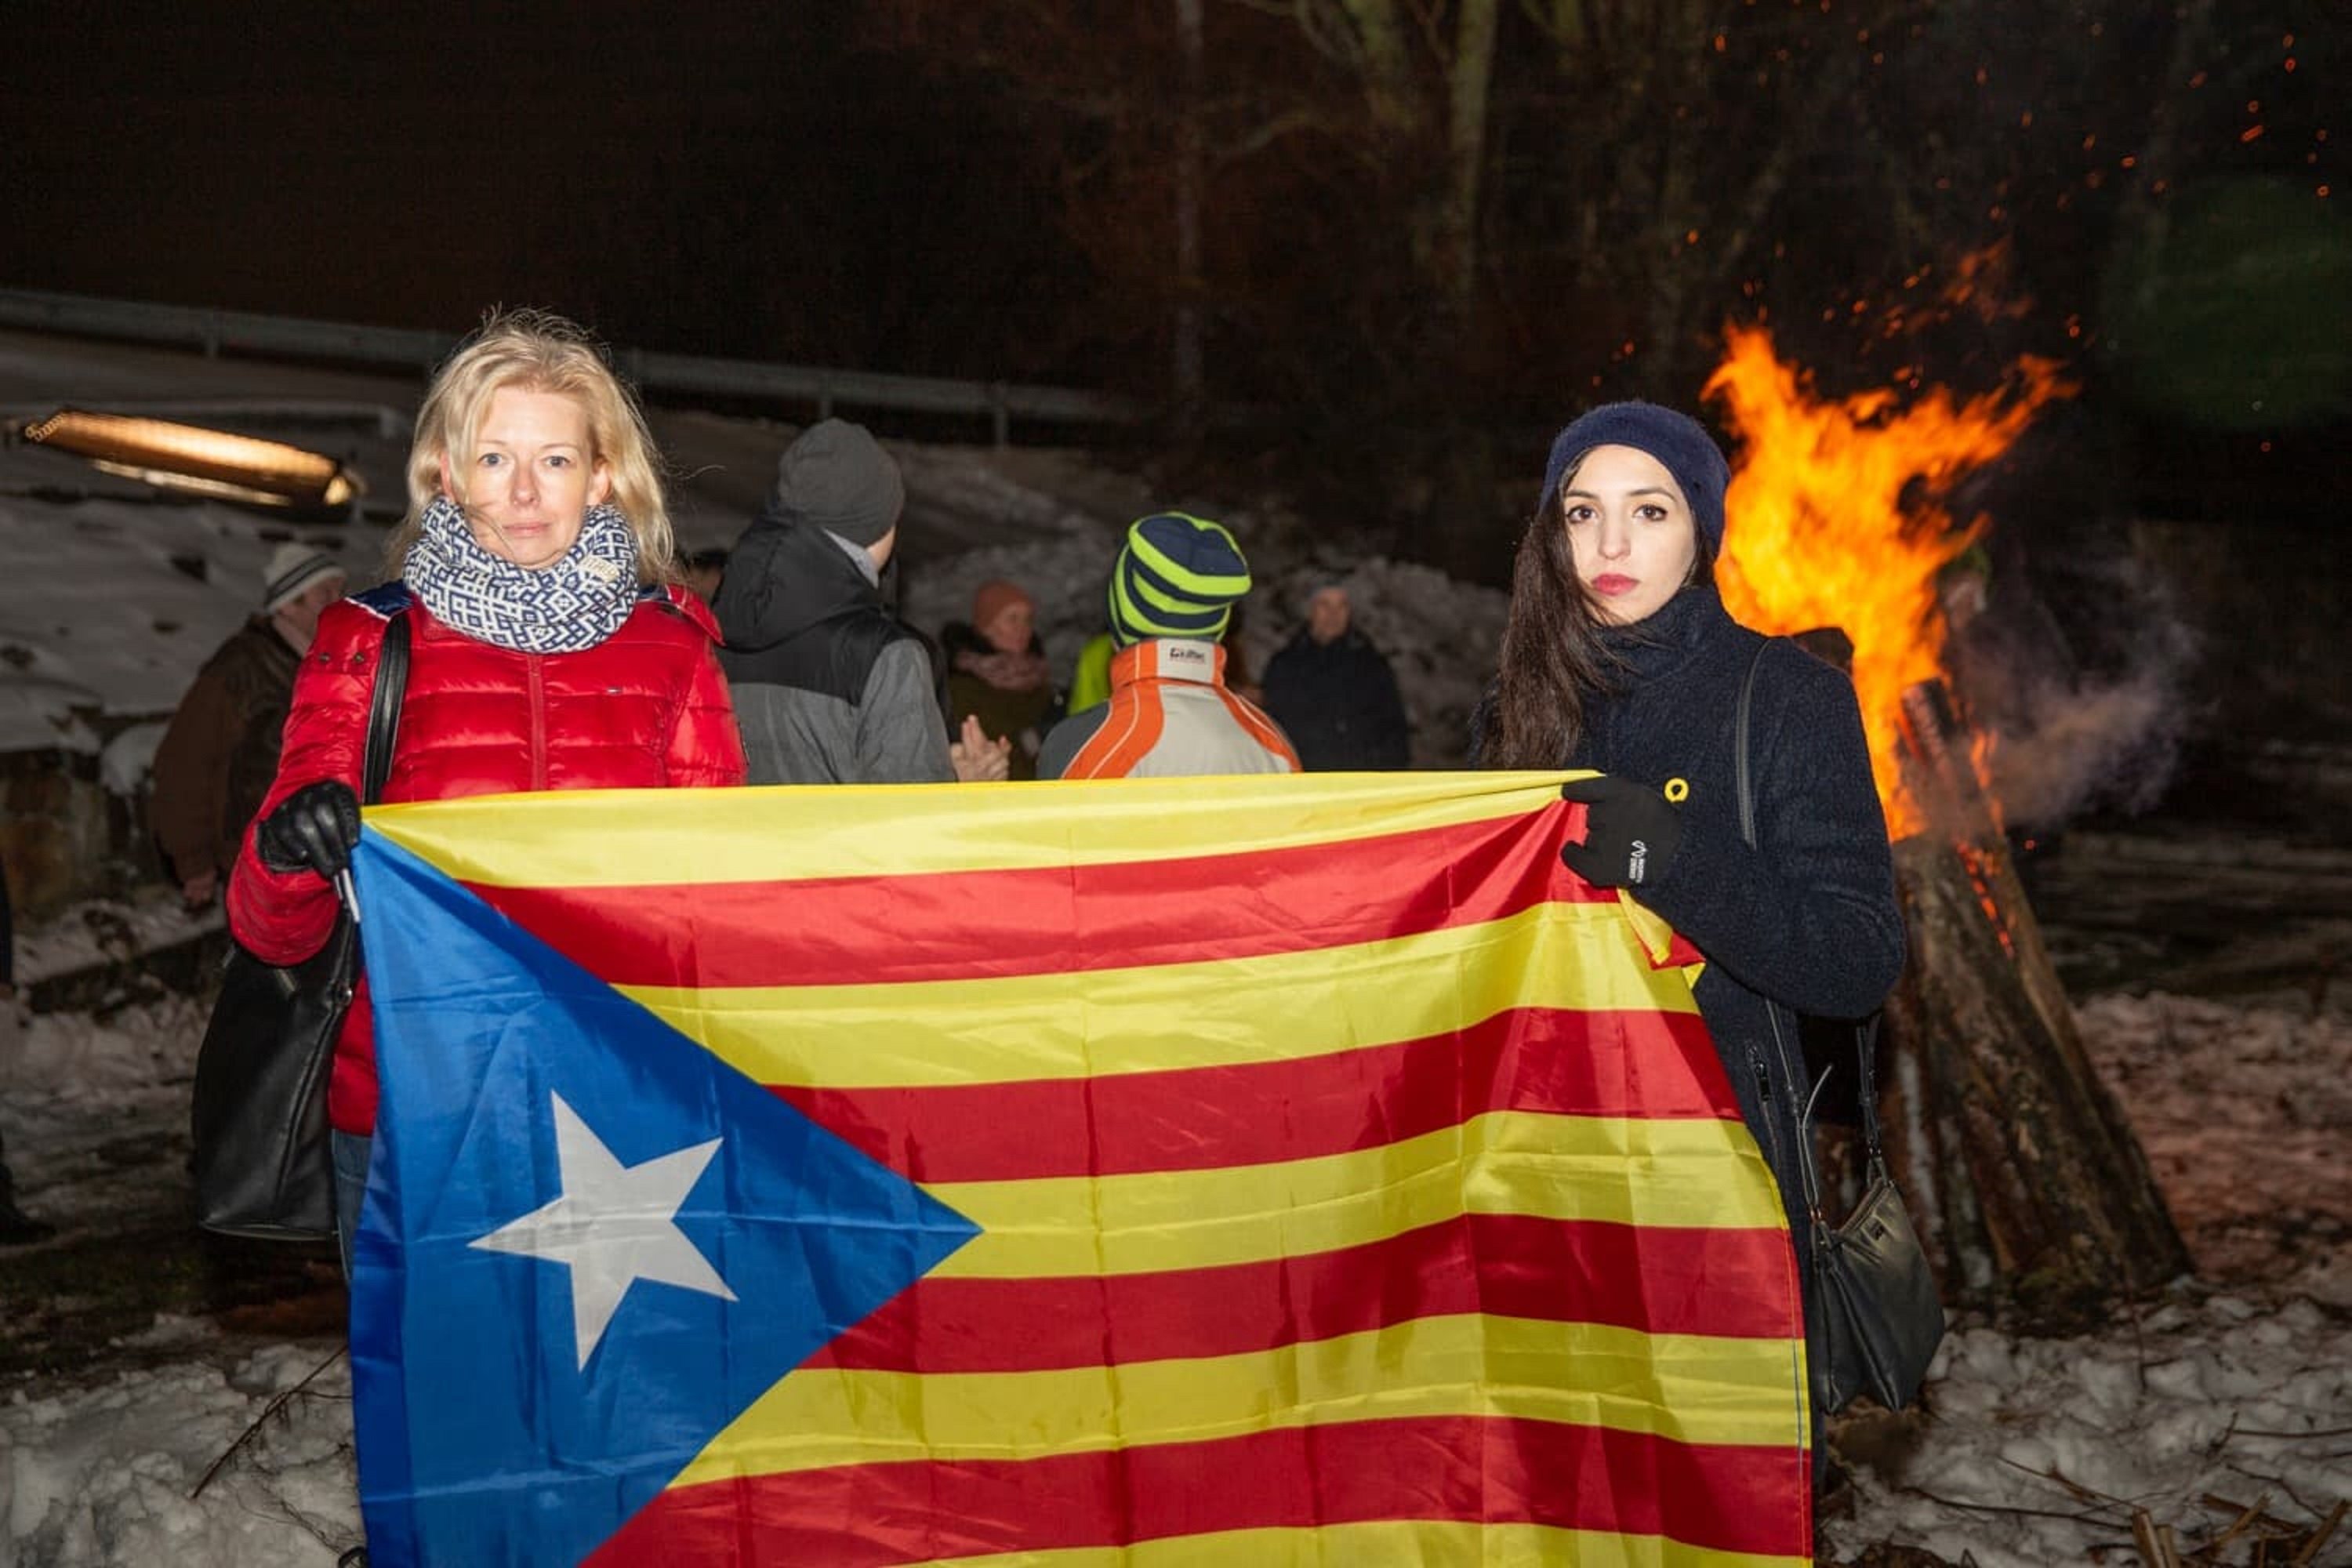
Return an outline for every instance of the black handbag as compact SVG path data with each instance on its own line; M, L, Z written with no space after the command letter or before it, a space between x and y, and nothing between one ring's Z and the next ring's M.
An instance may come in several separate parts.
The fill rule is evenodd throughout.
M353 993L360 952L354 916L343 908L320 951L295 966L270 966L234 942L197 1058L192 1099L192 1171L198 1224L214 1232L255 1239L317 1240L334 1235L335 1216L326 1095L335 1038ZM390 616L380 652L362 759L362 801L374 804L389 773L406 675L410 630L404 614Z
M1814 1252L1817 1331L1809 1332L1809 1359L1817 1405L1825 1414L1842 1409L1865 1392L1888 1410L1899 1409L1915 1399L1946 1329L1933 1271L1883 1158L1872 1061L1877 1031L1874 1020L1857 1031L1866 1180L1862 1196L1843 1221L1832 1226L1822 1215L1808 1129L1801 1129L1800 1142Z
M1807 1320L1808 1360L1813 1405L1824 1415L1843 1409L1864 1393L1892 1411L1915 1399L1946 1330L1943 1312L1931 1267L1884 1159L1874 1070L1878 1020L1874 1016L1855 1027L1860 1122L1864 1137L1866 1179L1862 1196L1843 1221L1832 1225L1823 1211L1810 1102L1801 1115L1795 1141L1813 1265L1814 1292ZM1751 848L1756 846L1748 742L1751 699L1760 646L1743 679L1735 721L1735 774L1743 837ZM1768 1021L1785 1053L1780 1005L1766 998Z

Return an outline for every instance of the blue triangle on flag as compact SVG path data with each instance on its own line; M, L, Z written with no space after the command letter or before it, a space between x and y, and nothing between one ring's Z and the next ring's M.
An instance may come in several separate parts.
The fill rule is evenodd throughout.
M379 1114L352 1283L352 1353L362 1509L373 1563L577 1563L778 1380L978 1234L972 1223L852 1147L412 854L369 830L355 858L380 1078Z

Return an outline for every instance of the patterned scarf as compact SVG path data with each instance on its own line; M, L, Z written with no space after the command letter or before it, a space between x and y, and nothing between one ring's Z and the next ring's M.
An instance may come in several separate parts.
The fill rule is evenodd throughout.
M1034 652L1006 653L991 648L983 650L965 650L958 652L953 660L954 668L972 675L997 689L1011 691L1037 690L1050 685L1052 670L1048 660Z
M477 542L460 508L446 497L436 497L422 514L420 536L404 561L404 578L434 617L480 641L516 651L546 654L580 651L598 645L617 631L633 609L637 595L635 542L620 511L607 505L588 510L579 537L564 556L540 570L526 569L493 554Z

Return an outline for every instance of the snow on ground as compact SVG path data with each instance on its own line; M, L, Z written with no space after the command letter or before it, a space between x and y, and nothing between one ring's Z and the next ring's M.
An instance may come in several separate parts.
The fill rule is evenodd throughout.
M2352 1123L2352 1015L2229 1003L2159 994L2100 996L2080 1009L2103 1079L2133 1108L2168 1102L2179 1109L2140 1121L2142 1147L2204 1274L2232 1279L2291 1284L2348 1313L2352 1311L2352 1162L2347 1155L2347 1131ZM2196 1047L2206 1040L2227 1040L2227 1051ZM2335 1268L2311 1267L2305 1260L2333 1257Z
M225 1331L209 1320L167 1315L113 1347L112 1371L64 1380L22 1379L0 1386L0 1568L173 1564L195 1568L323 1564L359 1541L348 1371L334 1337L271 1343ZM0 1133L25 1205L70 1231L108 1227L141 1199L167 1207L178 1194L151 1191L178 1168L169 1162L122 1172L105 1156L110 1143L142 1136L184 1151L187 1095L203 1013L193 999L173 994L100 1018L88 1014L8 1014L0 1020ZM25 933L26 947L47 957L75 949L86 922L77 917ZM218 1458L257 1420L260 1426L196 1499L189 1496Z
M2252 1505L2307 1531L2352 1492L2352 1323L2309 1300L2189 1290L2095 1338L2021 1340L1983 1326L1959 1329L1947 1342L1925 1397L1926 1412L1875 1434L1885 1470L1854 1462L1855 1510L1825 1528L1825 1542L1842 1557L1879 1542L1926 1548L1951 1563L1969 1560L1981 1568L2032 1568L2098 1560L2103 1551L2131 1563L2132 1511L2142 1508L2188 1550L2218 1535ZM2229 1499L2238 1510L2217 1510L2205 1498ZM2318 1562L2343 1562L2349 1542ZM2244 1562L2247 1543L2223 1561Z
M1823 1542L1843 1557L1878 1542L1925 1548L1955 1563L1965 1551L1979 1568L2022 1568L2093 1560L2103 1546L2129 1553L2133 1509L2175 1529L2184 1550L2221 1534L2234 1518L2204 1499L2253 1505L2307 1531L2352 1497L2352 1173L2344 1156L2344 1129L2352 1126L2352 1021L2332 1014L2155 994L2099 995L2076 1009L2087 1050L2125 1108L2188 1241L2200 1275L2095 1337L2022 1340L1979 1322L1955 1326L1937 1359L1919 1413L1851 1423L1839 1438L1853 1460L1854 1513L1826 1524ZM2320 1563L2352 1563L2352 1537L2340 1533Z
M119 1376L64 1398L33 1399L19 1393L0 1415L0 1560L35 1568L48 1564L180 1564L194 1568L254 1568L331 1563L341 1552L360 1543L352 1450L349 1371L336 1346L318 1343L271 1345L239 1355L206 1354L211 1337L203 1325L158 1321L157 1336L185 1341L192 1360ZM192 1493L236 1437L257 1421L262 1425L195 1497Z
M2284 1118L2325 1116L2340 1131L2352 1067L2352 1022L2160 994L2098 997L2081 1009L2087 1041L2125 1100L2207 1272L2093 1336L2022 1341L1981 1322L1955 1325L1917 1411L1840 1424L1854 1482L1851 1512L1825 1523L1824 1546L1842 1561L1885 1542L1989 1568L2036 1568L2127 1549L2134 1507L2175 1528L2184 1547L2212 1538L2231 1522L2207 1496L2254 1506L2305 1530L2352 1496L2352 1258L2339 1243L2347 1219L2340 1159L2286 1163L2278 1192L2305 1189L2294 1211L2238 1201L2250 1174L2278 1156ZM348 1378L332 1337L268 1342L176 1317L121 1349L139 1369L0 1387L0 1566L49 1568L121 1563L322 1564L357 1540ZM121 1194L92 1173L94 1147L141 1130L177 1137L194 1037L193 1005L176 996L132 1007L102 1023L82 1014L33 1016L19 1049L0 1049L0 1126L32 1207L68 1224L102 1220ZM188 1494L249 1427L254 1430L198 1498ZM2265 1212L2283 1216L2272 1246L2249 1244ZM2352 1562L2351 1537L2315 1562Z

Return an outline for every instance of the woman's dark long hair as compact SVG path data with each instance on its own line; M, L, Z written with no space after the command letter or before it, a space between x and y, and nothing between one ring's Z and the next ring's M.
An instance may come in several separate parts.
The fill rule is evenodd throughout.
M1492 701L1474 719L1475 764L1495 769L1552 769L1566 765L1582 735L1589 703L1627 678L1623 656L1603 640L1604 622L1581 587L1560 506L1560 496L1574 480L1583 459L1580 455L1564 472L1559 492L1548 498L1530 521L1516 552L1511 598ZM1695 552L1687 583L1711 575L1714 558L1705 537L1695 529Z
M1589 700L1610 685L1619 661L1601 640L1601 623L1581 588L1556 497L1533 516L1516 552L1512 590L1494 700L1477 761L1485 768L1549 769L1564 765L1583 732L1583 719Z

